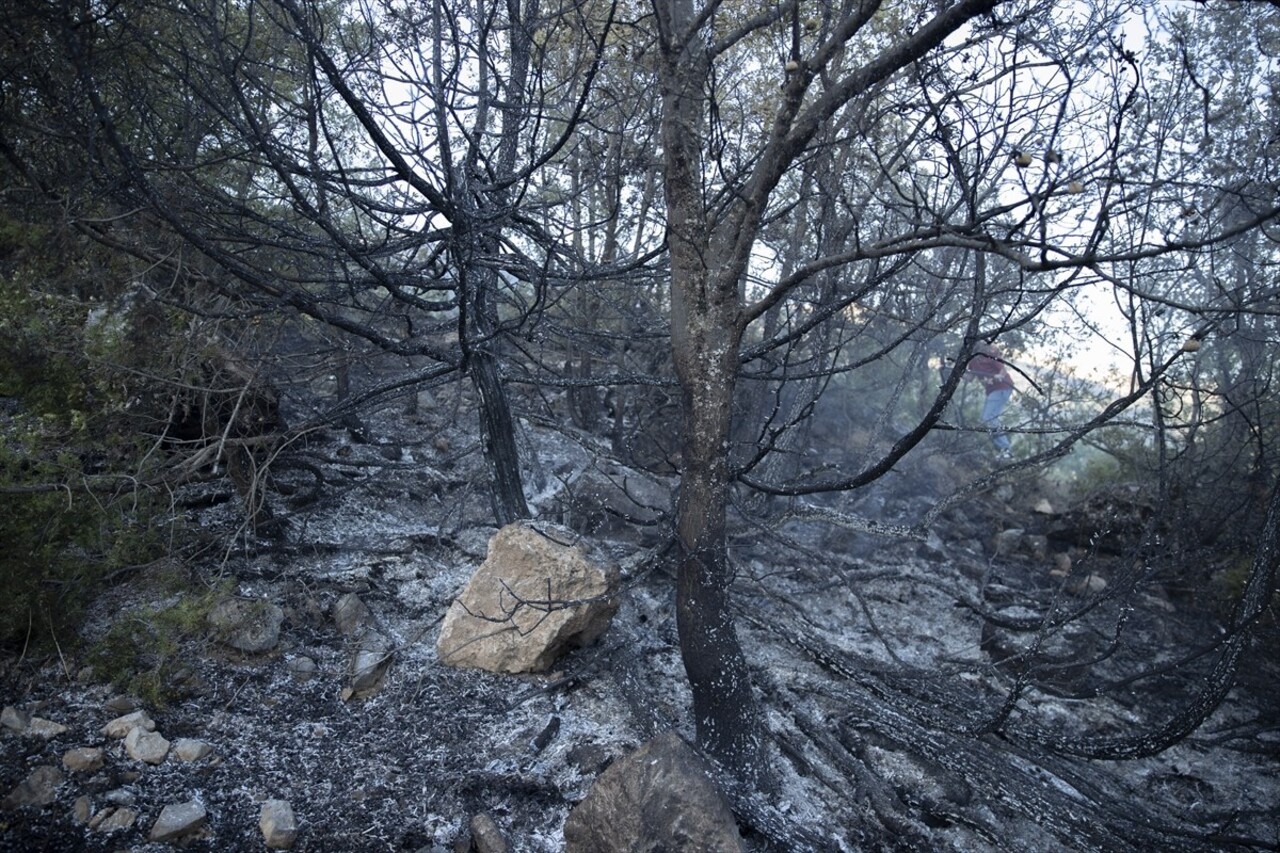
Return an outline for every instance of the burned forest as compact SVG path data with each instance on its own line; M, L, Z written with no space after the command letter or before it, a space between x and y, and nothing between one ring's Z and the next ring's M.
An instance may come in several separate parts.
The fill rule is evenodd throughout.
M484 0L157 0L105 5L19 1L0 29L0 850L615 851L1259 851L1280 849L1280 635L1275 598L1280 552L1280 137L1280 13L1272 3L866 3L573 0L558 5Z

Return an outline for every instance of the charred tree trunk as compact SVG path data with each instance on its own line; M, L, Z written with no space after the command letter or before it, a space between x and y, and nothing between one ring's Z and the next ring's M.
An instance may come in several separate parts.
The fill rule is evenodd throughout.
M680 556L677 587L677 615L682 658L690 684L699 746L747 784L767 787L767 764L763 759L763 725L729 604L732 575L727 553L726 512L729 485L728 452L741 335L738 275L732 262L712 269L707 262L715 256L702 190L703 90L708 62L705 45L692 28L693 15L687 3L663 4L658 21L663 30L663 125L668 248L671 260L671 335L675 368L682 389L683 419L681 476L676 525Z
M496 522L501 526L529 517L530 513L524 494L518 453L515 440L514 421L504 387L501 381L495 356L481 348L470 355L469 374L480 397L480 425L484 457L489 470L493 487L493 509Z
M515 434L515 423L494 350L497 343L498 323L488 297L497 284L497 275L494 271L472 261L472 257L485 255L483 245L478 251L464 255L464 303L467 309L462 316L461 329L467 372L479 396L479 416L483 456L489 471L492 488L492 506L496 523L501 527L531 515L525 498ZM483 241L485 235L475 235L473 239Z
M682 660L690 683L699 744L707 753L753 785L767 784L767 766L763 759L763 727L749 678L747 662L737 637L730 607L732 572L727 556L726 505L729 485L727 455L737 350L735 335L714 326L714 311L706 324L675 330L674 356L684 395L683 458L677 516L677 537L680 549L677 594L677 614ZM707 281L673 264L672 287L673 303L704 287Z

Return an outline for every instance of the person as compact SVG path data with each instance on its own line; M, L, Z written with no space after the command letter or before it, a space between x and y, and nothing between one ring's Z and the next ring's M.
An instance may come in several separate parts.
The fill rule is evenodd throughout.
M999 351L990 343L979 343L966 368L966 376L971 375L977 378L982 384L986 393L981 418L984 425L991 430L991 437L1000 458L1009 458L1011 454L1011 439L1001 426L1000 418L1010 399L1015 386Z

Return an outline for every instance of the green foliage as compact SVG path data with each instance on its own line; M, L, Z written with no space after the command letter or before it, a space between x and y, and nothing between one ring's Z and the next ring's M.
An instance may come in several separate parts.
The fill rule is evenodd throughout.
M165 542L166 504L136 485L148 472L147 442L129 405L138 396L140 380L107 365L137 364L124 337L106 323L88 322L95 305L74 295L93 253L67 254L56 278L50 251L67 247L48 243L46 231L0 215L0 322L0 533L0 644L28 645L57 637L71 624L97 579L118 568L152 560Z
M230 584L197 591L190 590L188 579L176 573L167 581L178 590L162 604L140 606L118 615L106 635L89 650L88 658L97 678L112 683L122 690L138 697L149 706L162 707L180 698L187 685L185 655L193 643L202 643L207 632L207 617L214 605L229 592Z
M166 540L162 513L149 494L129 491L113 495L93 495L70 490L19 492L5 491L36 481L53 482L68 469L56 463L33 462L7 443L0 451L0 540L7 544L0 558L0 643L42 646L72 625L98 580L116 568L150 560L160 553Z

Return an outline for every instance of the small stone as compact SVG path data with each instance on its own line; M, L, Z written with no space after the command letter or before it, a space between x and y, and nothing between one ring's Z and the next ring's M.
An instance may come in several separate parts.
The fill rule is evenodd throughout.
M105 794L105 799L114 806L132 806L136 801L135 795L127 789L121 788L111 790Z
M1068 585L1069 591L1077 595L1097 594L1105 590L1108 585L1107 581L1102 577L1096 574L1091 573Z
M100 731L105 735L112 738L125 738L134 728L139 728L149 732L155 730L157 724L142 710L137 710L116 718L106 724Z
M283 609L268 601L229 597L216 604L208 616L208 621L220 641L240 651L255 654L269 651L277 646L284 615Z
M447 612L436 641L438 661L446 665L512 673L547 671L568 650L595 642L608 627L620 603L614 593L620 582L620 570L604 552L588 547L573 531L553 525L526 523L508 524L490 539L487 557ZM579 601L583 603L549 610L540 606L518 607L514 603L548 600Z
M46 740L50 740L68 730L66 726L50 720L38 717L32 717L25 734L39 737Z
M97 824L96 830L105 833L126 830L133 826L139 814L134 810L129 808L119 808Z
M212 751L212 746L206 742L201 740L188 738L180 738L173 743L173 752L176 758L182 761L190 762L199 760L209 755Z
M287 667L292 674L302 680L307 680L314 676L318 668L315 660L305 655L301 655L289 661Z
M263 803L259 825L268 849L290 849L296 841L298 830L297 823L291 805L286 800L272 799Z
M105 763L105 752L102 748L90 747L82 747L69 750L63 755L63 766L68 770L74 773L90 773L101 769Z
M496 823L487 813L481 813L472 818L470 825L474 849L479 853L509 853L509 848Z
M1025 530L1018 528L1012 528L999 532L992 540L992 550L999 556L1008 556L1015 553L1022 545Z
M354 593L348 593L341 598L333 605L332 616L341 634L348 637L356 635L373 624L373 616L367 605Z
M203 826L207 818L207 813L203 805L194 801L183 803L166 805L152 828L148 837L151 842L165 842L179 839L195 832Z
M744 848L729 805L712 781L710 766L692 749L670 731L651 740L635 752L613 763L595 782L586 797L575 806L564 823L565 853L615 853L637 850L697 850L703 853L742 853Z
M1055 512L1053 507L1049 500L1042 498L1034 506L1033 511L1040 514L1051 515Z
M96 830L110 815L114 813L115 808L110 806L101 809L92 816L88 823L88 827L92 830Z
M105 708L118 714L127 714L138 709L139 705L138 701L132 697L121 695L110 698L105 704Z
M29 725L31 720L30 715L25 712L20 710L13 706L5 706L0 713L0 725L9 730L16 733L21 733L25 732Z
M96 679L96 672L93 666L87 665L80 668L77 672L75 677L78 684L90 684Z
M46 765L37 767L18 785L13 789L0 805L4 810L11 810L28 806L42 807L51 804L56 798L56 788L65 781L62 772L55 767Z
M77 798L73 806L72 815L72 819L76 824L83 825L87 824L92 816L92 803L91 798L87 795L83 795Z
M125 749L131 758L151 764L156 765L164 761L170 749L170 742L157 732L149 732L139 727L131 730L125 738L124 743Z
M355 695L364 695L377 689L384 673L391 662L391 642L377 631L369 630L359 640L351 665L352 676L349 686Z

